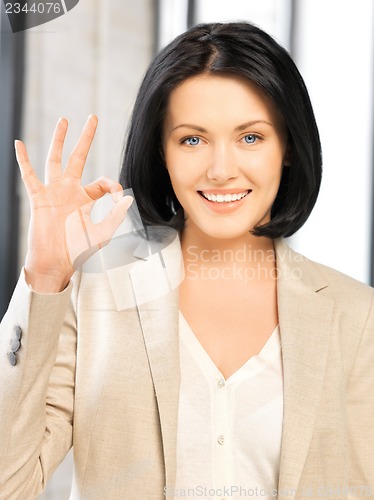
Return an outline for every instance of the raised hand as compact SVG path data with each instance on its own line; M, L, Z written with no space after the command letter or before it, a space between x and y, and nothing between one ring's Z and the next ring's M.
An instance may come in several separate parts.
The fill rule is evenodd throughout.
M25 146L20 140L15 142L16 154L21 173L29 198L31 213L28 240L28 250L25 263L26 279L33 289L39 292L58 292L66 286L74 272L73 262L82 254L87 253L91 246L92 252L108 242L124 218L133 200L130 196L122 197L122 185L108 178L103 177L88 185L82 186L81 179L87 156L94 137L97 125L97 116L90 115L63 172L61 164L62 152L68 126L67 119L61 118L58 122L55 129L48 154L45 169L45 184L39 180L29 160ZM112 210L100 224L92 224L90 217L90 210L95 200L110 192L114 199L118 200Z

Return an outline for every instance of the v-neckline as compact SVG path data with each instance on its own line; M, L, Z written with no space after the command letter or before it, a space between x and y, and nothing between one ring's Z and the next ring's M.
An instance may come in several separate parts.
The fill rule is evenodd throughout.
M198 339L181 311L179 309L179 322L180 326L179 331L180 337L192 354L200 368L207 378L218 377L225 381L225 384L238 382L243 378L252 377L264 368L264 363L273 359L278 355L281 349L280 344L279 325L277 325L265 343L260 352L250 357L236 370L226 378L223 375L208 353Z

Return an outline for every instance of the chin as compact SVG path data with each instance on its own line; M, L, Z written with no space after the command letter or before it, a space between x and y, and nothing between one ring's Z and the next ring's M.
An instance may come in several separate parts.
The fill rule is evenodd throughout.
M264 214L253 214L245 220L243 215L234 217L232 215L226 216L213 217L209 216L207 217L200 213L188 215L186 220L185 229L192 235L193 233L210 238L225 240L233 240L245 237L252 238L256 237L251 232L256 227L261 226L270 221L270 214L268 211Z
M225 239L225 240L241 238L241 237L250 235L250 231L254 228L254 225L248 224L249 225L238 224L234 224L228 220L225 225L224 221L220 220L221 221L207 222L204 224L191 224L190 229L197 228L197 230L206 236L211 238L218 239Z

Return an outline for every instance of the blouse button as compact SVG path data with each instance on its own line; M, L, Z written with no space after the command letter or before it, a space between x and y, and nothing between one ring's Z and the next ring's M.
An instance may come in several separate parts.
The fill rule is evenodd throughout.
M224 445L224 437L225 436L221 435L217 438L217 440L220 445Z
M218 389L219 388L221 388L225 386L225 380L223 379L219 379L217 382Z

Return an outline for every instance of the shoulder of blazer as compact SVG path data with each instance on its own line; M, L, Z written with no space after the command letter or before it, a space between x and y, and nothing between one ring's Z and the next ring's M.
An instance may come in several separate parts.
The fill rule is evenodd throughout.
M324 295L334 300L335 307L342 310L347 314L351 314L356 315L360 313L367 317L374 301L374 288L328 266L311 260L290 248L285 239L275 240L275 246L276 250L283 258L287 255L286 259L289 266L296 267L300 270L301 281L307 286L316 292Z

